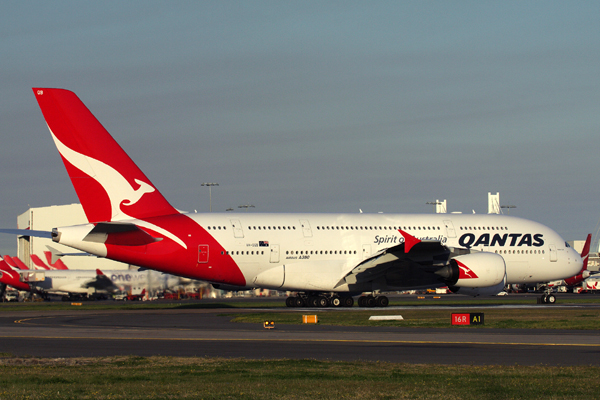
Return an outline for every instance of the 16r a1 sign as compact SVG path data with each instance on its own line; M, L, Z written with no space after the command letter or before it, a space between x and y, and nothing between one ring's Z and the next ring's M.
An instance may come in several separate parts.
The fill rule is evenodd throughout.
M484 322L484 313L453 313L451 316L451 325L482 325Z

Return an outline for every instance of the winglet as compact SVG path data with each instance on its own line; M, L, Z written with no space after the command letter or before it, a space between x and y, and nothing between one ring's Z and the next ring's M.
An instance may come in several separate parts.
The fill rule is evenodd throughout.
M403 237L404 239L404 252L407 253L411 250L413 246L421 242L421 240L415 237L400 229L398 229L398 230Z

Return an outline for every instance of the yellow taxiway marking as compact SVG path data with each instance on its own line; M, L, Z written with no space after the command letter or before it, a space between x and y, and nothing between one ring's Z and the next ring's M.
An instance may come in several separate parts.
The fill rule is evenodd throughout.
M108 340L148 340L171 341L191 341L206 342L210 341L231 342L235 341L244 342L299 342L322 343L356 343L401 344L420 344L481 345L529 346L558 346L581 347L600 347L600 344L588 343L538 343L516 342L496 342L474 341L432 341L410 340L385 340L363 339L310 339L278 338L172 338L150 337L143 338L137 337L132 337L76 336L30 336L0 335L0 338L35 339L60 339L75 340L79 339Z

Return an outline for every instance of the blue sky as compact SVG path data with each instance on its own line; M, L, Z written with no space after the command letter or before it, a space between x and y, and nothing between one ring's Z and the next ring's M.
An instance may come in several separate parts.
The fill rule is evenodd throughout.
M600 125L600 2L517 1L513 2L446 1L360 2L209 1L195 2L110 1L96 2L3 2L0 6L0 141L0 227L15 227L17 215L29 208L78 202L33 96L31 86L73 89L177 209L208 211L208 190L199 184L216 181L221 185L213 190L213 211L250 203L256 212L432 212L426 201L447 198L449 211L487 213L487 192L500 192L502 203L518 206L511 214L539 221L557 230L567 240L583 239L597 228L600 212L596 175ZM0 254L15 254L16 239L0 236Z

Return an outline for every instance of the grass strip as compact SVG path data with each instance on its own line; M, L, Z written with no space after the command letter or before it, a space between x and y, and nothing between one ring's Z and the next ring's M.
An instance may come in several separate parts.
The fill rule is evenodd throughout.
M302 315L310 314L318 316L319 324L345 326L372 326L430 328L451 328L451 313L471 313L480 312L484 313L484 325L472 326L453 326L457 329L484 329L488 328L511 329L557 329L580 330L600 330L600 309L595 308L577 309L564 309L539 306L541 308L527 309L463 309L459 308L446 310L413 309L407 310L393 310L337 311L318 309L293 312L265 312L222 314L231 317L233 322L261 324L265 321L274 321L276 326L280 324L302 324ZM370 315L401 315L405 319L398 321L369 321Z
M541 365L535 366L460 366L399 364L379 362L336 362L309 360L259 360L204 358L142 357L77 358L69 359L19 358L4 356L0 361L0 397L14 399L232 399L355 399L359 398L380 399L523 399L540 398L563 399L588 399L597 397L597 378L600 368L593 366L562 367Z

